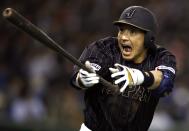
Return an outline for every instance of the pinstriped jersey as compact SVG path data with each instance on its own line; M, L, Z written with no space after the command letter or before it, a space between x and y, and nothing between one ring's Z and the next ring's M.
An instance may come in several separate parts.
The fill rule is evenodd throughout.
M84 96L85 104L85 108L84 112L85 118L85 123L88 128L95 131L147 131L149 127L152 120L155 109L158 103L160 97L166 93L168 93L172 90L172 86L171 88L164 87L167 89L161 91L157 89L153 90L149 90L145 87L139 86L133 86L128 88L122 93L118 95L112 93L105 87L101 84L98 84L86 90L85 91L85 98ZM175 58L174 55L164 48L160 47L156 47L156 50L153 52L149 52L147 56L143 62L139 64L134 63L130 61L123 59L119 48L117 38L112 37L108 37L94 42L86 47L79 59L83 64L88 59L97 69L97 73L109 82L113 83L113 79L111 78L111 74L108 67L114 67L114 64L117 63L133 68L138 69L144 71L148 71L158 69L164 72L168 73L170 79L172 83L174 82L176 66ZM75 78L78 71L78 67L74 66L74 74L72 79L72 83L76 88L75 82ZM121 87L121 83L119 86Z

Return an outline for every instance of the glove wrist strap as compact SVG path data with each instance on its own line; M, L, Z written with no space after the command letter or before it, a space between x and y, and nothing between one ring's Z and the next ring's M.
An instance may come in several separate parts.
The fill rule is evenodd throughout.
M137 85L141 85L144 81L144 77L143 72L137 69L133 69L134 73L136 77L136 80L133 81L135 81L134 84Z

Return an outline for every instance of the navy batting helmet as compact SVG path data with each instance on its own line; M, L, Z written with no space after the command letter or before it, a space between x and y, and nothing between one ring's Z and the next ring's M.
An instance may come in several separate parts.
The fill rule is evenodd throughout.
M154 14L148 9L141 6L131 6L127 8L122 12L122 13L118 21L115 21L114 24L115 25L119 26L121 24L128 24L140 29L146 32L145 39L145 45L147 48L154 47L155 35L156 37L157 29L157 21Z

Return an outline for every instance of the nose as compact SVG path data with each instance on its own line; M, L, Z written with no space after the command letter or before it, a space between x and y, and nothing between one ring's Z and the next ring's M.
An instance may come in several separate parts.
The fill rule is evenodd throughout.
M121 39L124 40L129 40L129 39L128 35L124 34L122 36L121 34Z
M120 39L124 41L128 41L129 39L129 32L125 31L120 34Z

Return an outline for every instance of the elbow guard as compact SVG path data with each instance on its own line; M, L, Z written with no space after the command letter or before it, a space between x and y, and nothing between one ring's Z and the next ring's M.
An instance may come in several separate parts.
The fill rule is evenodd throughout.
M174 84L173 86L174 80L174 74L172 72L168 71L165 71L164 69L163 74L163 78L161 82L159 87L153 91L153 94L158 97L162 97L167 95L172 91Z

